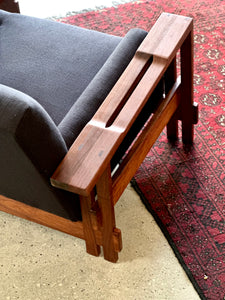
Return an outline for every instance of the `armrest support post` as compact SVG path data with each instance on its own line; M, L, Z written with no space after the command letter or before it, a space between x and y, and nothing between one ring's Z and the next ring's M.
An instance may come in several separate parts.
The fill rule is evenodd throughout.
M109 164L108 166L100 178L97 183L98 204L101 212L102 218L102 228L103 242L103 246L104 258L112 262L116 262L118 259L118 253L115 249L114 242L114 230L116 229L115 218L114 208L114 204L112 200L112 187L111 168Z
M89 196L80 196L80 201L82 216L83 229L84 233L84 238L86 242L86 247L87 253L91 254L95 256L99 256L100 252L100 247L96 242L96 238L93 229L91 217L91 199L92 195L87 195Z

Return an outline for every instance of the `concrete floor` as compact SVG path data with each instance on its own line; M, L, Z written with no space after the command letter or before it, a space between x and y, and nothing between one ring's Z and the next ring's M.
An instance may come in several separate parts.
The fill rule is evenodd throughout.
M18 299L25 300L55 300L59 299L66 300L90 300L127 299L178 300L197 300L199 297L173 253L165 238L149 212L145 208L137 195L129 185L116 206L117 227L122 230L123 242L123 249L119 256L119 261L115 264L107 262L101 256L97 258L86 254L84 241L73 237L18 218L4 213L0 212L0 300ZM42 1L33 1L29 9L25 2L32 2L27 0L20 0L21 13L42 17L60 15L60 10L52 10L52 5L47 9L45 0L44 9L41 5ZM88 3L92 5L112 5L103 0L98 0L102 3L82 0L83 7L74 6L77 1L59 1L65 4L67 11L80 10L89 7ZM40 2L40 8L36 7ZM72 6L66 5L71 2Z
M129 185L116 206L117 226L122 230L123 242L123 249L119 256L119 261L115 264L105 261L102 256L96 258L89 255L85 252L85 245L84 241L62 233L10 215L0 212L0 300L7 300L17 299L24 300L76 300L102 300L114 299L129 300L140 300L144 299L153 300L163 299L168 300L195 300L199 298L163 235L150 214L145 208L133 189Z

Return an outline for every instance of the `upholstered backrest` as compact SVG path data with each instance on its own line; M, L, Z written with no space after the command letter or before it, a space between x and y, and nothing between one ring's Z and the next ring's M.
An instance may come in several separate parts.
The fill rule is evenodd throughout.
M0 83L7 85L29 95L39 102L46 110L56 124L60 122L71 107L99 70L121 40L121 38L107 35L102 33L60 23L54 21L46 20L0 11L0 64L1 68L0 77Z

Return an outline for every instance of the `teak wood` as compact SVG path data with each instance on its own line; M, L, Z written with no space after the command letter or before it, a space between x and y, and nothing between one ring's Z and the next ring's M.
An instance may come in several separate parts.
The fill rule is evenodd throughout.
M138 49L133 59L90 122L85 127L72 146L68 154L58 168L52 178L52 185L83 195L88 195L96 184L103 171L110 162L114 153L129 130L131 126L172 61L176 53L190 33L193 25L192 19L174 15L163 13ZM143 70L148 63L151 57L153 57L153 61L143 75ZM136 81L139 81L137 86Z
M17 201L0 196L0 209L2 210L71 234L85 240L88 253L97 256L100 252L100 246L103 246L104 258L112 262L116 262L118 258L118 253L122 248L121 232L116 227L114 207L124 190L165 126L167 126L167 135L170 140L176 139L178 134L177 125L178 119L182 121L183 143L193 143L193 124L197 122L197 106L193 102L193 19L171 14L163 13L159 18L139 48L128 66L103 103L91 120L84 128L69 150L67 154L56 170L51 179L51 185L80 195L82 222L72 222L17 202ZM164 80L165 86L164 95L159 102L153 114L150 114L148 121L132 145L116 171L112 173L110 161L139 114L160 81ZM177 53L180 49L181 63L181 75L177 78Z
M12 0L0 0L0 9L5 10L9 12L18 13L20 12L19 8L19 4L16 1Z

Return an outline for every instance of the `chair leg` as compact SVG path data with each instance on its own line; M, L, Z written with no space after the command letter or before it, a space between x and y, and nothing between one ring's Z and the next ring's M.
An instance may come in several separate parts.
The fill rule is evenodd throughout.
M167 125L167 137L170 142L174 142L177 141L178 137L178 120L176 114L174 114Z
M109 165L100 178L97 184L97 190L98 202L102 217L102 232L103 246L104 258L109 261L114 262L118 261L118 253L115 249L114 238L114 233L116 229L115 226L115 219L114 206L112 198L112 188L111 169Z
M97 245L93 229L93 227L91 219L91 204L92 202L91 195L86 197L84 196L80 196L81 209L82 215L82 220L84 231L84 235L86 243L86 249L87 253L88 253L95 256L99 256L100 252L100 246Z
M167 94L170 90L174 84L176 80L177 76L177 70L176 57L175 57L170 65L167 70L164 77L165 83L165 93ZM167 125L167 137L169 141L173 142L177 140L178 138L178 123L177 114L175 113Z
M181 105L182 132L182 139L184 143L188 144L192 144L193 142L194 129L193 128L193 117L194 119L193 112L194 112L193 107L193 29L187 37L183 44L181 48L181 82L182 86Z

